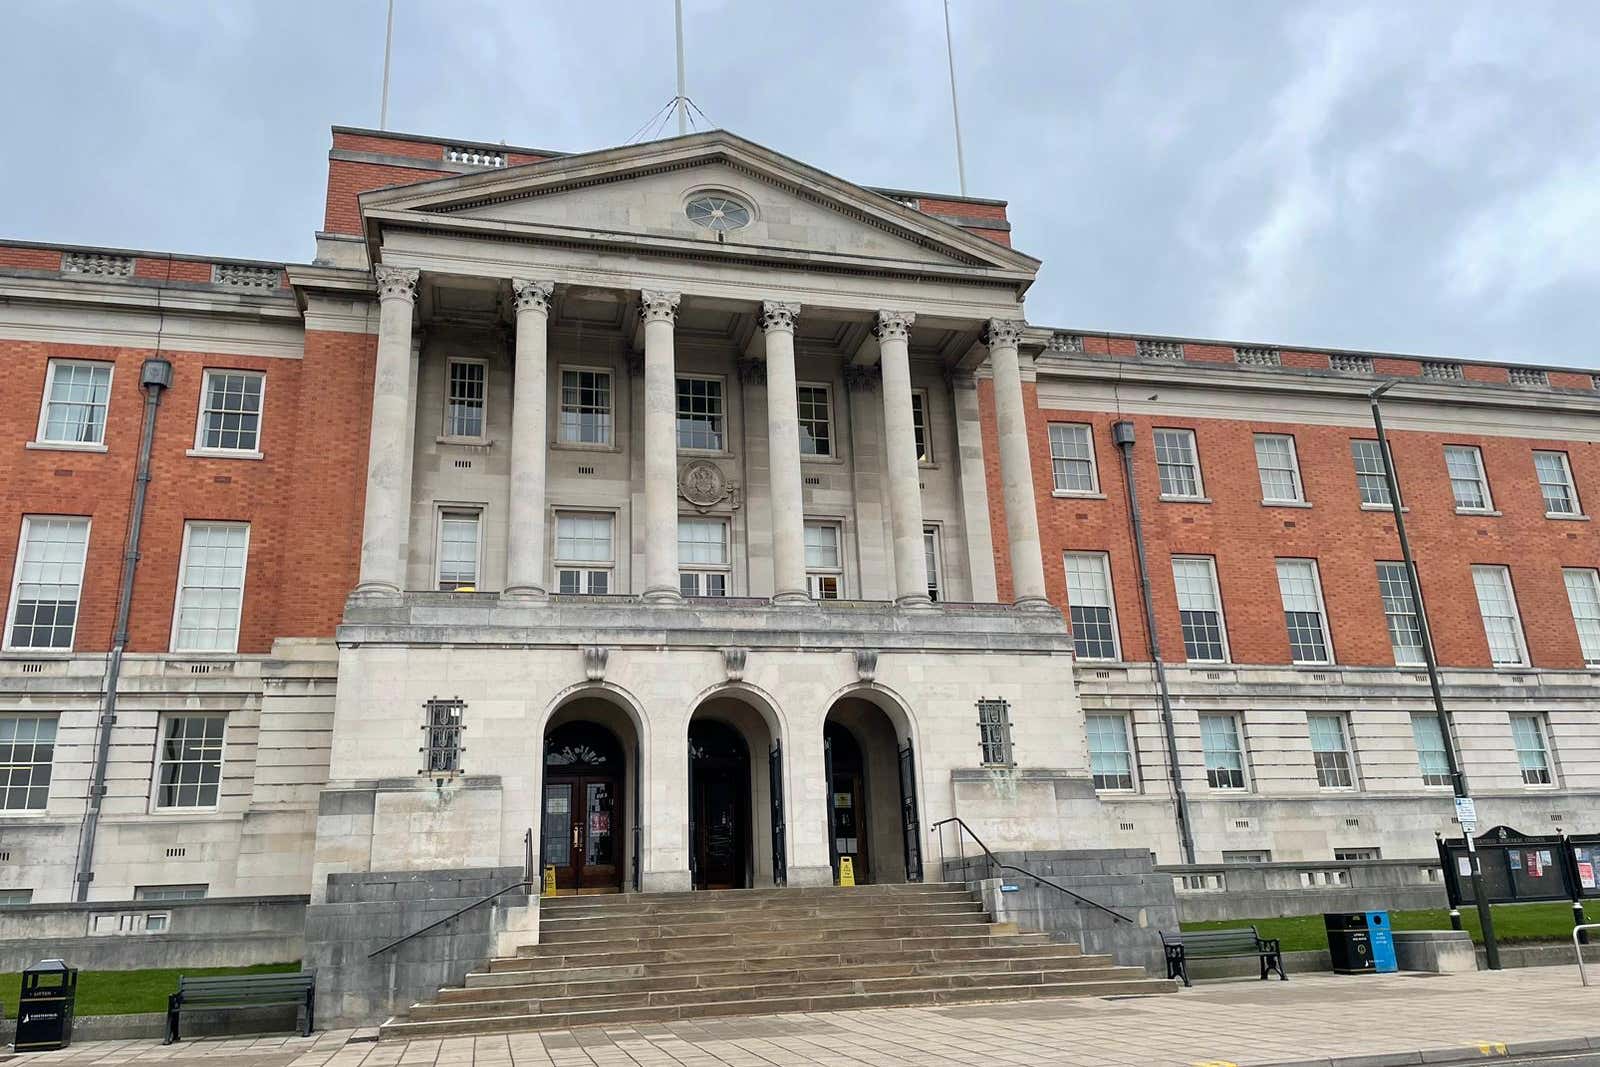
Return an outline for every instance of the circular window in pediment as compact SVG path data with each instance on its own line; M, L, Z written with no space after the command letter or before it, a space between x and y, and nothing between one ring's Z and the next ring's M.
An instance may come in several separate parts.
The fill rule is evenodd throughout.
M696 225L719 233L737 230L749 225L753 217L753 211L749 205L731 196L717 192L692 194L685 206L685 212L688 219Z

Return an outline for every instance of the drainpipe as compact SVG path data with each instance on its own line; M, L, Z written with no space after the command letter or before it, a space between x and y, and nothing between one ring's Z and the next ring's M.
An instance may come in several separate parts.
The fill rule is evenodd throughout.
M1149 650L1153 662L1167 750L1170 777L1175 797L1175 817L1185 864L1193 865L1196 861L1187 800L1183 783L1169 690L1159 643L1159 635L1148 571L1141 515L1137 498L1132 453L1135 437L1134 424L1120 420L1112 426L1113 440L1121 452L1130 523L1136 550L1136 558Z
M157 413L163 391L171 386L173 371L171 362L154 357L145 361L141 368L140 385L145 391L145 403L131 510L122 564L115 630L102 689L95 762L87 800L87 809L81 831L75 877L75 900L86 901L93 876L93 853L96 833L104 799L112 728L116 721L116 700L122 661L128 640L129 619L143 517L151 475L150 467Z

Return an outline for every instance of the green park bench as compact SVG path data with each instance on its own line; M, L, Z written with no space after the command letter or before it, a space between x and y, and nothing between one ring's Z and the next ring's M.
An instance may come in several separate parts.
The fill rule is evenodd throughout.
M199 1010L228 1010L287 1004L304 1006L303 1034L308 1037L313 1030L315 973L264 973L234 976L179 977L178 991L169 995L164 1045L179 1040L179 1020L181 1012Z
M1169 978L1182 977L1185 986L1191 986L1186 965L1190 959L1258 958L1260 962L1260 978L1265 981L1274 970L1282 980L1288 981L1283 966L1279 940L1261 938L1254 926L1216 930L1169 933L1161 931Z

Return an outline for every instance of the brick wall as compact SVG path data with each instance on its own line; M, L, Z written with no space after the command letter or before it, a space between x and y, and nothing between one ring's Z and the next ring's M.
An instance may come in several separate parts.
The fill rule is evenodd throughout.
M267 652L276 636L331 636L357 572L375 339L365 335L311 333L303 360L168 352L175 380L162 399L130 626L130 651L148 652L168 649L185 520L248 521L251 529L239 652ZM104 651L110 646L143 409L138 372L151 350L0 340L0 356L9 368L16 402L0 407L0 569L8 602L23 516L28 514L88 515L92 521L75 644L76 651ZM48 362L51 357L108 361L114 365L104 453L26 448L36 434ZM184 453L194 446L204 368L254 369L266 373L260 460L191 457Z
M1290 656L1275 567L1276 558L1316 559L1337 662L1350 665L1392 666L1393 659L1375 576L1375 561L1401 558L1390 514L1360 508L1349 441L1375 436L1368 428L1192 417L1181 412L1155 417L1038 408L1036 386L1024 385L1048 595L1065 609L1064 551L1108 552L1123 656L1130 661L1149 659L1119 451L1112 443L1111 425L1122 417L1136 425L1134 464L1164 659L1182 662L1184 651L1170 563L1172 554L1214 556L1233 662L1288 665ZM1600 566L1600 540L1591 523L1547 519L1531 461L1534 448L1567 451L1583 508L1600 507L1600 444L1392 430L1391 443L1408 512L1406 521L1441 664L1458 668L1489 667L1490 659L1470 572L1475 563L1509 567L1532 663L1541 668L1582 668L1583 662L1561 574L1562 568ZM1047 426L1050 421L1091 425L1103 499L1054 496ZM1208 504L1160 501L1152 435L1156 426L1194 429ZM1257 432L1293 434L1308 508L1263 506L1252 437ZM1480 446L1497 516L1456 514L1442 451L1446 443ZM1001 497L992 382L981 382L980 401L990 499ZM995 507L991 518L1001 599L1013 596L1003 508Z

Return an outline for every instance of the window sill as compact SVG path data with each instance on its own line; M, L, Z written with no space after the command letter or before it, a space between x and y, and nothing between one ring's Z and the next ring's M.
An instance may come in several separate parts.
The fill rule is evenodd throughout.
M185 451L185 456L193 458L229 459L250 460L264 460L264 454L258 451L192 448Z
M720 449L707 449L686 447L679 444L676 450L679 456L690 456L698 458L712 458L731 459L733 455L731 451Z
M617 445L611 442L592 442L562 441L558 440L550 442L548 447L552 450L597 453L616 453L621 450Z
M1326 669L1332 669L1338 667L1334 661L1299 661L1291 660L1291 666L1299 668Z
M158 817L180 817L202 815L215 815L221 813L220 806L188 807L170 806L164 807L151 804L149 811L150 815Z
M1064 499L1099 500L1108 499L1103 492L1089 492L1075 491L1053 490L1051 495L1055 498Z
M842 456L834 455L812 455L802 454L800 458L803 466L809 464L836 465L842 465L845 461Z
M1391 504L1375 504L1363 503L1359 505L1362 511L1392 513L1394 509ZM1409 514L1410 510L1408 506L1402 505L1400 511L1404 514Z
M1456 514L1461 515L1475 517L1502 517L1503 513L1499 510L1458 507L1454 509Z
M238 656L237 650L185 650L175 647L168 650L170 655L180 657L187 660L227 660Z
M1590 517L1584 514L1578 513L1555 513L1548 512L1544 515L1548 519L1560 521L1590 521Z
M24 446L27 450L77 452L88 453L104 453L108 451L108 446L103 443L83 443L39 441L27 441Z
M1204 504L1210 504L1213 502L1211 498L1204 496L1175 496L1163 494L1157 498L1162 502L1181 503Z
M1271 508L1285 508L1308 509L1312 507L1312 503L1305 501L1295 501L1261 500L1261 506Z
M494 440L486 437L468 437L445 435L439 435L435 440L437 444L468 447L489 448L494 444Z
M63 661L71 659L75 654L74 650L55 647L34 649L6 645L0 652L0 659L33 660L58 660Z

